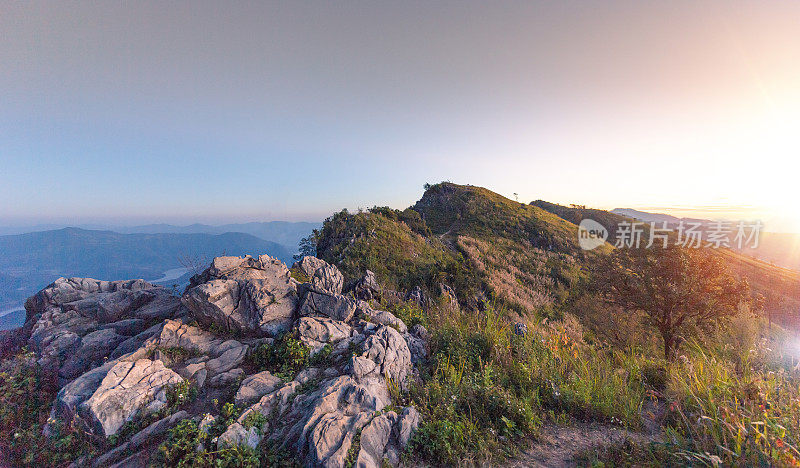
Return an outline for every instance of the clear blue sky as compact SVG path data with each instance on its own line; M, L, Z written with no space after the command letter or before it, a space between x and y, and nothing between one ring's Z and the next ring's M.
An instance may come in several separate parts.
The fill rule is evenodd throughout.
M404 208L420 197L423 183L444 180L485 186L508 196L611 208L617 206L709 212L766 209L784 221L796 219L796 178L800 148L800 2L435 2L8 2L0 3L0 223L73 222L217 222L278 219L319 220L338 209L383 204Z

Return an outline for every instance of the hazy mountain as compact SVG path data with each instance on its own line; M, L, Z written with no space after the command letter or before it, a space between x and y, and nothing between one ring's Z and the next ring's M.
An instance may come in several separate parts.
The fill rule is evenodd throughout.
M110 231L127 234L137 233L142 234L172 233L181 234L194 234L198 233L211 234L222 234L230 232L246 233L259 238L294 248L298 245L300 239L308 235L313 229L321 227L321 223L303 222L273 221L269 222L256 222L216 225L201 224L197 223L184 226L161 223L135 226L120 226L105 224L81 224L75 225L53 224L43 224L32 226L0 226L0 235L13 235L44 231L57 230L69 227L74 227L86 230Z
M195 224L184 226L179 226L167 224L156 224L128 227L120 227L112 230L124 233L181 233L185 234L194 233L220 234L228 232L237 232L249 234L256 237L294 248L298 245L300 239L309 235L313 229L321 227L320 223L274 221L270 222L255 222L215 226L203 224Z
M108 231L96 231L73 228L56 230L6 236L0 236L0 314L7 309L20 305L25 299L60 276L91 277L106 280L137 278L152 280L162 278L167 270L170 283L181 284L191 273L181 269L186 258L204 267L216 255L269 254L290 263L295 249L248 234L232 232L221 234L181 234L169 233L147 234L124 234Z
M742 248L741 252L761 260L786 268L800 270L800 234L789 233L760 232L758 248ZM678 218L670 215L655 213L650 213L627 208L617 208L609 212L619 215L637 219L646 222L653 222L660 223L665 222L674 228L680 221L689 222L699 222L705 225L713 225L714 221L705 219L685 218Z
M677 224L681 221L688 222L695 222L710 223L710 220L691 218L680 218L666 214L645 212L629 208L616 208L610 211L611 213L646 222L652 222L661 223L665 222L669 224Z

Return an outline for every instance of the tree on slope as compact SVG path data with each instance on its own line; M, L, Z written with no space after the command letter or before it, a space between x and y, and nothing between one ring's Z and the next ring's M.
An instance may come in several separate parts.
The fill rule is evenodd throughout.
M672 247L664 249L617 249L612 254L600 259L593 273L593 285L607 302L628 312L641 311L645 313L647 323L658 331L663 341L665 359L672 360L676 355L679 337L690 335L735 314L739 307L747 303L749 296L749 286L746 280L739 279L729 273L721 256L707 249L692 249Z

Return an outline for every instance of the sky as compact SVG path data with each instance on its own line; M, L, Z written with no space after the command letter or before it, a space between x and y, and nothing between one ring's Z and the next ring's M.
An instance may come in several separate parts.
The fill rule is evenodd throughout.
M800 232L800 209L797 204L800 145L800 2L646 2L640 1L458 2L202 2L14 2L0 1L0 224L61 222L176 223L269 220L319 220L340 209L386 205L404 209L421 197L423 184L445 180L483 186L524 202L538 199L603 208L630 207L695 217L762 218L768 230Z

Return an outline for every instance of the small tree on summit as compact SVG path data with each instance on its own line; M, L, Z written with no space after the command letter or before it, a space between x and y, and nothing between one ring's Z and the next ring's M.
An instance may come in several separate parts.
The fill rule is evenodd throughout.
M293 255L293 260L300 260L304 257L309 256L317 256L317 240L320 234L318 229L314 229L310 235L303 238L299 241L298 250L299 250L298 254Z
M736 313L740 305L749 299L749 287L746 280L739 280L728 272L720 256L705 249L691 249L671 247L664 249L618 249L601 260L594 270L593 279L595 288L607 302L629 312L640 311L645 313L648 324L658 331L663 341L665 359L672 360L676 355L679 337L691 334Z

